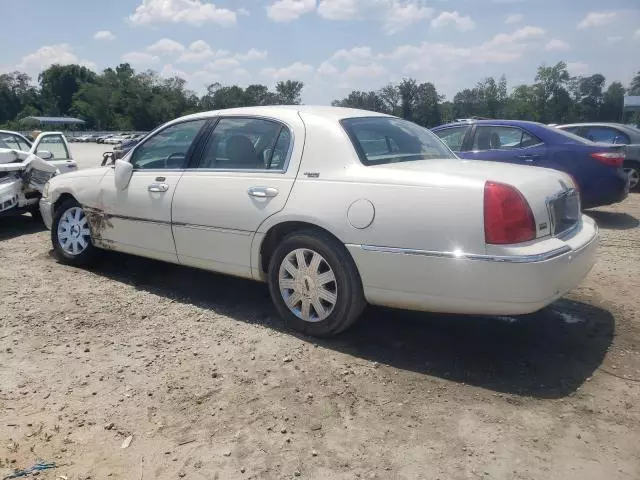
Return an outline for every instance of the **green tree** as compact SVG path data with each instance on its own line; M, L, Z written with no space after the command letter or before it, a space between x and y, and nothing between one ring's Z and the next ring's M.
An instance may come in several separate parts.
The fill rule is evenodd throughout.
M378 93L374 91L365 92L363 91L352 91L347 97L341 100L332 101L332 106L355 108L379 112L384 112L386 111L384 103L382 99Z
M633 96L640 95L640 71L638 71L632 80L631 85L630 83L628 94Z
M622 120L623 116L623 109L625 90L621 82L616 81L610 84L603 96L603 102L601 110L600 120L618 122Z
M539 121L546 123L551 122L563 122L568 120L571 107L571 100L567 88L570 78L565 62L559 62L553 66L540 65L535 79L536 83L537 103L536 115Z
M73 101L73 97L79 90L83 84L96 82L96 73L83 66L77 65L53 65L41 73L38 78L41 88L41 92L42 98L48 113L64 116L69 114Z
M277 102L281 104L290 105L297 105L301 103L301 94L304 87L304 82L288 80L286 81L281 81L277 83L276 88Z

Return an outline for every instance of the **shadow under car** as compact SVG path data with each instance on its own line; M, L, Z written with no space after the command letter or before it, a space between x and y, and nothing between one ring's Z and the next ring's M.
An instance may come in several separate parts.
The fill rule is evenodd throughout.
M534 314L518 317L492 317L434 314L369 307L354 326L336 338L322 340L306 337L288 329L276 314L265 284L113 252L107 252L106 256L114 256L113 261L102 261L94 272L139 289L180 302L213 309L217 312L246 323L259 323L327 348L396 368L478 386L498 392L546 398L559 398L574 392L601 364L614 336L614 318L610 312L589 304L563 299Z

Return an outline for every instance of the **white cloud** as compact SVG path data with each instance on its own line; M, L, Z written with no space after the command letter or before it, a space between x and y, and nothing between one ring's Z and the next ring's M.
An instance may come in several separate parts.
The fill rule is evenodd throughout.
M216 52L203 40L197 40L190 44L187 51L183 52L180 56L177 61L181 63L199 63L213 58L219 55L223 56Z
M567 68L570 74L574 76L579 75L583 75L588 72L589 66L589 65L583 62L577 61L579 62L571 62L567 63Z
M71 64L79 64L87 67L91 69L96 69L96 64L90 61L80 59L73 53L72 48L69 44L56 44L54 45L44 46L33 52L23 57L17 67L18 70L34 75L38 74L43 70L54 64L66 65Z
M320 66L317 71L320 75L325 76L331 77L332 76L336 76L339 74L339 70L332 64L328 61L324 61Z
M640 39L640 29L639 29L637 30L636 30L633 36L634 38L639 39Z
M344 60L351 63L366 61L370 60L373 56L371 47L365 46L355 47L349 50L345 49L339 50L333 54L330 60Z
M475 23L470 16L462 16L456 11L451 12L442 12L438 17L434 18L431 22L432 27L439 28L450 26L454 26L457 30L466 31L475 28Z
M512 14L507 16L504 23L508 25L513 24L520 23L523 19L524 18L522 14Z
M617 20L618 16L618 12L590 12L584 17L578 25L578 28L582 29L603 26L609 25L613 23Z
M122 61L128 63L136 65L148 65L156 63L159 59L158 57L148 53L144 52L140 52L132 51L134 52L129 52L122 55Z
M111 32L107 30L100 30L102 31L98 31L93 35L93 39L98 40L105 40L110 41L116 39L115 35Z
M235 58L243 62L250 61L263 60L267 58L268 54L267 50L260 50L253 48L246 53L242 54L235 54Z
M267 16L272 20L278 22L289 22L294 20L307 13L314 11L316 8L316 0L277 0L267 7Z
M234 69L240 67L240 63L237 59L233 58L220 58L209 64L206 68L211 71L226 71Z
M165 64L160 72L160 76L167 78L179 77L185 80L189 80L189 75L183 71L176 69L170 64Z
M353 80L375 78L380 77L387 73L387 69L383 66L377 63L372 63L368 65L351 65L347 68L343 74L344 78L349 81Z
M184 51L185 47L180 43L173 40L166 38L164 38L159 40L155 43L146 48L146 51L152 54L163 55L171 55L178 54Z
M623 40L623 37L621 36L611 36L606 38L607 43L612 44L618 43Z
M508 63L519 59L530 46L530 42L535 42L545 35L545 31L541 27L526 26L510 34L503 33L496 35L490 40L473 49L474 54L470 58L470 63Z
M421 2L415 1L411 1L403 3L398 0L391 0L383 2L390 4L384 17L383 26L384 31L389 35L396 33L406 28L415 23L432 17L434 13L434 9L429 7L423 6Z
M237 12L224 8L219 8L215 4L198 0L142 0L142 4L138 6L133 14L129 16L129 21L134 25L149 25L165 23L185 23L198 26L208 23L214 23L225 27L237 25Z
M298 80L302 78L306 78L315 69L310 65L299 62L296 62L286 67L280 68L273 68L273 67L262 69L260 73L262 76L269 77L275 80L285 80L287 79Z
M236 78L245 77L249 77L251 76L249 72L246 69L242 68L236 68L231 72Z
M492 39L477 46L467 47L458 47L450 44L423 42L417 45L401 45L382 57L396 61L405 74L426 73L440 73L444 70L456 70L470 64L494 64L509 63L520 59L528 49L532 48L545 34L544 30L538 27L526 26L510 34L503 33L496 35Z
M318 7L318 14L324 18L332 20L345 20L356 19L360 12L360 2L357 0L320 0Z
M434 9L424 5L424 0L319 0L318 13L321 17L331 20L373 20L381 22L385 33L390 35L398 32L415 23L433 17Z
M557 39L551 39L545 46L545 50L550 51L567 51L571 49L571 47L565 42L561 40Z

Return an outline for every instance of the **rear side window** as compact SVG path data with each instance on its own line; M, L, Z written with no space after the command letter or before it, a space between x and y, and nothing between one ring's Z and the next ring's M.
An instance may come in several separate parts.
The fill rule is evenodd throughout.
M606 127L592 126L586 128L585 137L591 141L600 143L617 144L629 144L630 140L628 136L622 132L612 128Z
M214 129L206 145L204 154L198 168L225 170L283 170L291 142L291 135L287 127L277 122L263 119L244 117L233 118L229 117L221 119Z
M464 139L470 127L471 126L459 126L447 128L433 132L442 140L454 151L461 151Z
M506 150L518 148L526 148L543 143L538 138L517 127L499 126L478 126L474 137L473 148L474 151L496 150Z
M441 159L456 158L452 151L432 132L411 122L391 117L364 117L345 119L341 121L354 146L362 163L367 166L400 162L430 159Z

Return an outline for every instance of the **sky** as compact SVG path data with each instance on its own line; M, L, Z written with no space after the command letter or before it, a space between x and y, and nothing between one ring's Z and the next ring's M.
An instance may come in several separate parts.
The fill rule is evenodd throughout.
M152 69L167 77L177 75L187 80L188 87L201 94L209 83L219 82L224 85L261 83L273 87L278 80L291 79L304 81L303 103L327 104L355 90L374 90L407 77L434 84L450 100L459 89L471 88L484 77L506 75L510 87L533 82L538 65L566 61L571 75L604 74L608 81L620 80L627 86L640 67L640 0L199 0L0 0L0 17L4 22L0 34L0 72L19 70L30 74L36 81L38 73L51 64L81 63L97 71L127 61L137 70Z

